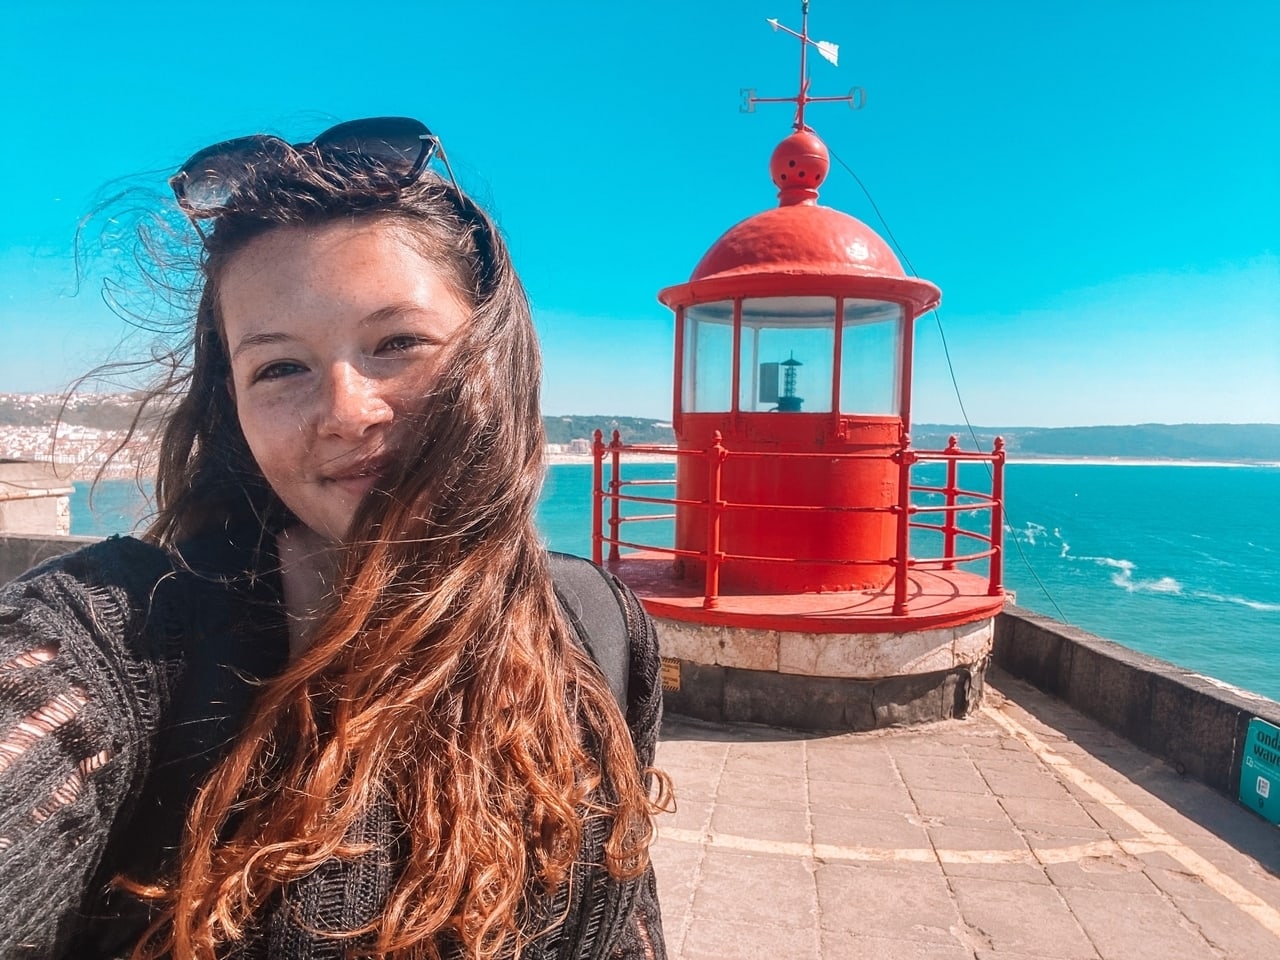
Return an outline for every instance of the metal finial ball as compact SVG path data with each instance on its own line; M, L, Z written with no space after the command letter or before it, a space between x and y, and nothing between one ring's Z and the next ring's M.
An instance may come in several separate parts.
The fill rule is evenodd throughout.
M804 198L816 198L819 185L825 180L830 168L829 154L825 145L817 135L807 130L794 133L782 140L775 149L770 160L770 171L774 183L782 194L799 193Z

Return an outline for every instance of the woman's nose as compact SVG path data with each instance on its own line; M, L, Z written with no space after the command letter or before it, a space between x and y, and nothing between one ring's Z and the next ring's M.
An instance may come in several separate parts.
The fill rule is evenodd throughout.
M367 376L348 362L333 365L327 380L327 390L321 418L321 428L324 432L345 437L360 438L371 429L392 419L393 410L383 395L382 386L378 380Z

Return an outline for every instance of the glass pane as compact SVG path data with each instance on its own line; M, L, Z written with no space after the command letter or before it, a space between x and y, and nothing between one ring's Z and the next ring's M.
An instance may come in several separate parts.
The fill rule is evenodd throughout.
M746 412L784 411L789 412L831 412L835 301L832 297L776 297L744 300L742 310L742 335L739 360L740 368L739 410Z
M732 300L686 307L685 314L682 411L687 412L728 412L731 408L732 384L732 331L733 309Z
M870 300L848 299L845 303L841 358L841 411L845 413L879 415L894 415L898 413L900 373L901 307L897 304Z

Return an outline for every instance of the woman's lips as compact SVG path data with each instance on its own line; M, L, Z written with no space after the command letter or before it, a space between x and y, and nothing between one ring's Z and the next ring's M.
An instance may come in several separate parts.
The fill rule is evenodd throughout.
M327 482L336 486L356 498L362 498L385 474L388 463L385 457L361 463L337 475L327 478Z
M337 478L333 478L330 482L354 498L361 498L372 488L379 478L376 474L362 474Z

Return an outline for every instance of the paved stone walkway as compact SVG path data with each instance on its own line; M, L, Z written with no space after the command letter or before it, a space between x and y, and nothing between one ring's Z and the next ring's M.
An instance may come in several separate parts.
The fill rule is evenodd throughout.
M1280 831L1236 804L1178 773L1068 708L1017 681L996 674L989 682L985 705L977 718L910 729L821 737L747 725L716 725L668 717L657 758L677 785L678 810L660 818L660 838L654 850L669 953L673 960L847 960L854 957L881 960L1208 960L1273 960L1280 957Z

